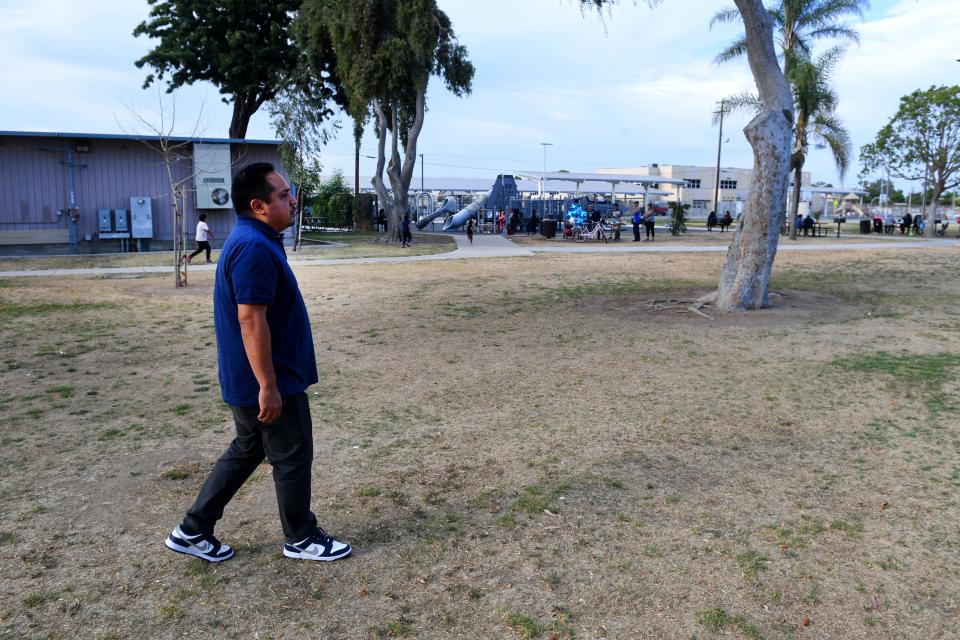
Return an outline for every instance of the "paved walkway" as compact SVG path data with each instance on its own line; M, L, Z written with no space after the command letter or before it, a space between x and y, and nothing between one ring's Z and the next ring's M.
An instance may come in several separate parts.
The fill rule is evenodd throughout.
M458 247L453 251L439 254L341 259L300 259L297 254L290 254L289 263L295 266L312 266L392 263L506 257L531 257L543 253L721 253L727 251L728 245L675 245L628 241L608 244L584 243L560 243L541 246L523 246L515 244L502 235L479 234L474 236L474 241L471 245L463 234L451 234ZM777 251L893 250L958 247L956 239L936 239L907 242L829 242L801 240L796 243L782 241ZM0 278L52 276L93 276L122 274L170 273L170 265L148 266L0 271ZM196 265L189 268L191 272L215 270L215 265Z

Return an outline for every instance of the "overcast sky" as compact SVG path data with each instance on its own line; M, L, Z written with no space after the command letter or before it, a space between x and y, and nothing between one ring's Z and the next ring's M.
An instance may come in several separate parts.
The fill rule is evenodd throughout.
M543 168L543 142L547 142L547 170L592 171L601 167L630 167L648 163L715 165L719 133L710 116L719 98L754 87L745 60L716 65L713 56L738 33L737 27L708 28L711 15L731 2L700 0L665 0L655 8L628 0L602 16L592 11L581 13L575 0L439 0L476 68L472 95L460 100L444 92L440 81L431 82L427 117L418 148L427 176L493 177L497 172ZM141 90L145 72L132 64L151 47L151 41L131 36L132 29L149 14L146 0L0 0L0 79L6 91L0 115L0 130L100 133L144 132L130 116L130 108L152 119L159 103L156 89ZM895 112L900 97L918 88L960 84L960 3L956 0L874 0L864 20L854 24L861 34L861 46L851 45L835 76L842 116L859 150ZM201 84L176 91L178 133L191 134L199 118L201 134L214 138L227 136L231 112L214 86ZM741 130L748 118L735 115L725 123L722 166L750 167L753 159ZM325 173L341 167L348 176L353 174L353 147L350 121L343 117L344 128L323 155ZM841 184L828 151L814 149L805 167L818 180ZM266 111L252 118L248 138L274 139ZM363 154L374 155L376 147L372 135L364 139ZM856 184L859 167L855 161L843 184ZM374 160L362 160L361 174L372 173Z

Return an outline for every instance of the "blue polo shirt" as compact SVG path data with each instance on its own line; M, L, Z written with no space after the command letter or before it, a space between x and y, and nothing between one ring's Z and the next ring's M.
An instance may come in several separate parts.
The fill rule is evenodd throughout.
M288 264L282 243L282 235L261 221L238 214L235 227L226 240L219 258L214 291L214 316L218 355L219 377L223 399L227 404L238 407L258 407L259 386L245 353L237 312L237 304L267 305L266 317L271 334L272 356L279 392L283 397L299 393L318 381L313 341L308 315L294 275Z

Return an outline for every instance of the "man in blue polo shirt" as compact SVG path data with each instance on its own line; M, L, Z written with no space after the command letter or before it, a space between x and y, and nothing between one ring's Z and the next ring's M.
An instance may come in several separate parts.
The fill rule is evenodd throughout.
M228 502L265 458L271 463L285 543L283 553L286 557L324 561L347 557L352 547L329 536L318 525L310 507L313 448L311 415L305 389L318 381L312 336L307 312L294 275L287 262L282 242L282 232L293 224L297 202L284 178L268 163L253 163L240 170L233 179L232 190L238 221L223 247L217 268L214 295L214 315L222 396L233 412L237 436L218 461L182 523L176 527L164 543L169 549L217 563L231 558L234 550L217 540L212 533Z

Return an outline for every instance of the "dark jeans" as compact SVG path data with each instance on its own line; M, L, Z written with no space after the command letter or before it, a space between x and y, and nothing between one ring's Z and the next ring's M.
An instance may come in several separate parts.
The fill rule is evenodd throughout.
M654 222L650 221L651 222L645 222L645 229L647 238L651 238L655 237L655 231Z
M207 241L197 241L197 249L187 257L191 259L197 255L204 251L206 252L206 260L210 262L211 254L211 244Z
M282 527L287 542L299 542L314 533L317 528L317 521L310 509L311 489L311 470L313 458L312 424L308 400L305 392L284 398L281 415L275 422L265 424L258 421L259 408L232 407L237 434L227 450L218 460L182 524L196 533L212 534L216 523L223 516L224 508L265 457L273 467L273 476Z
M640 225L641 224L637 223L633 224L633 228L634 240L638 242L641 238L640 233Z

